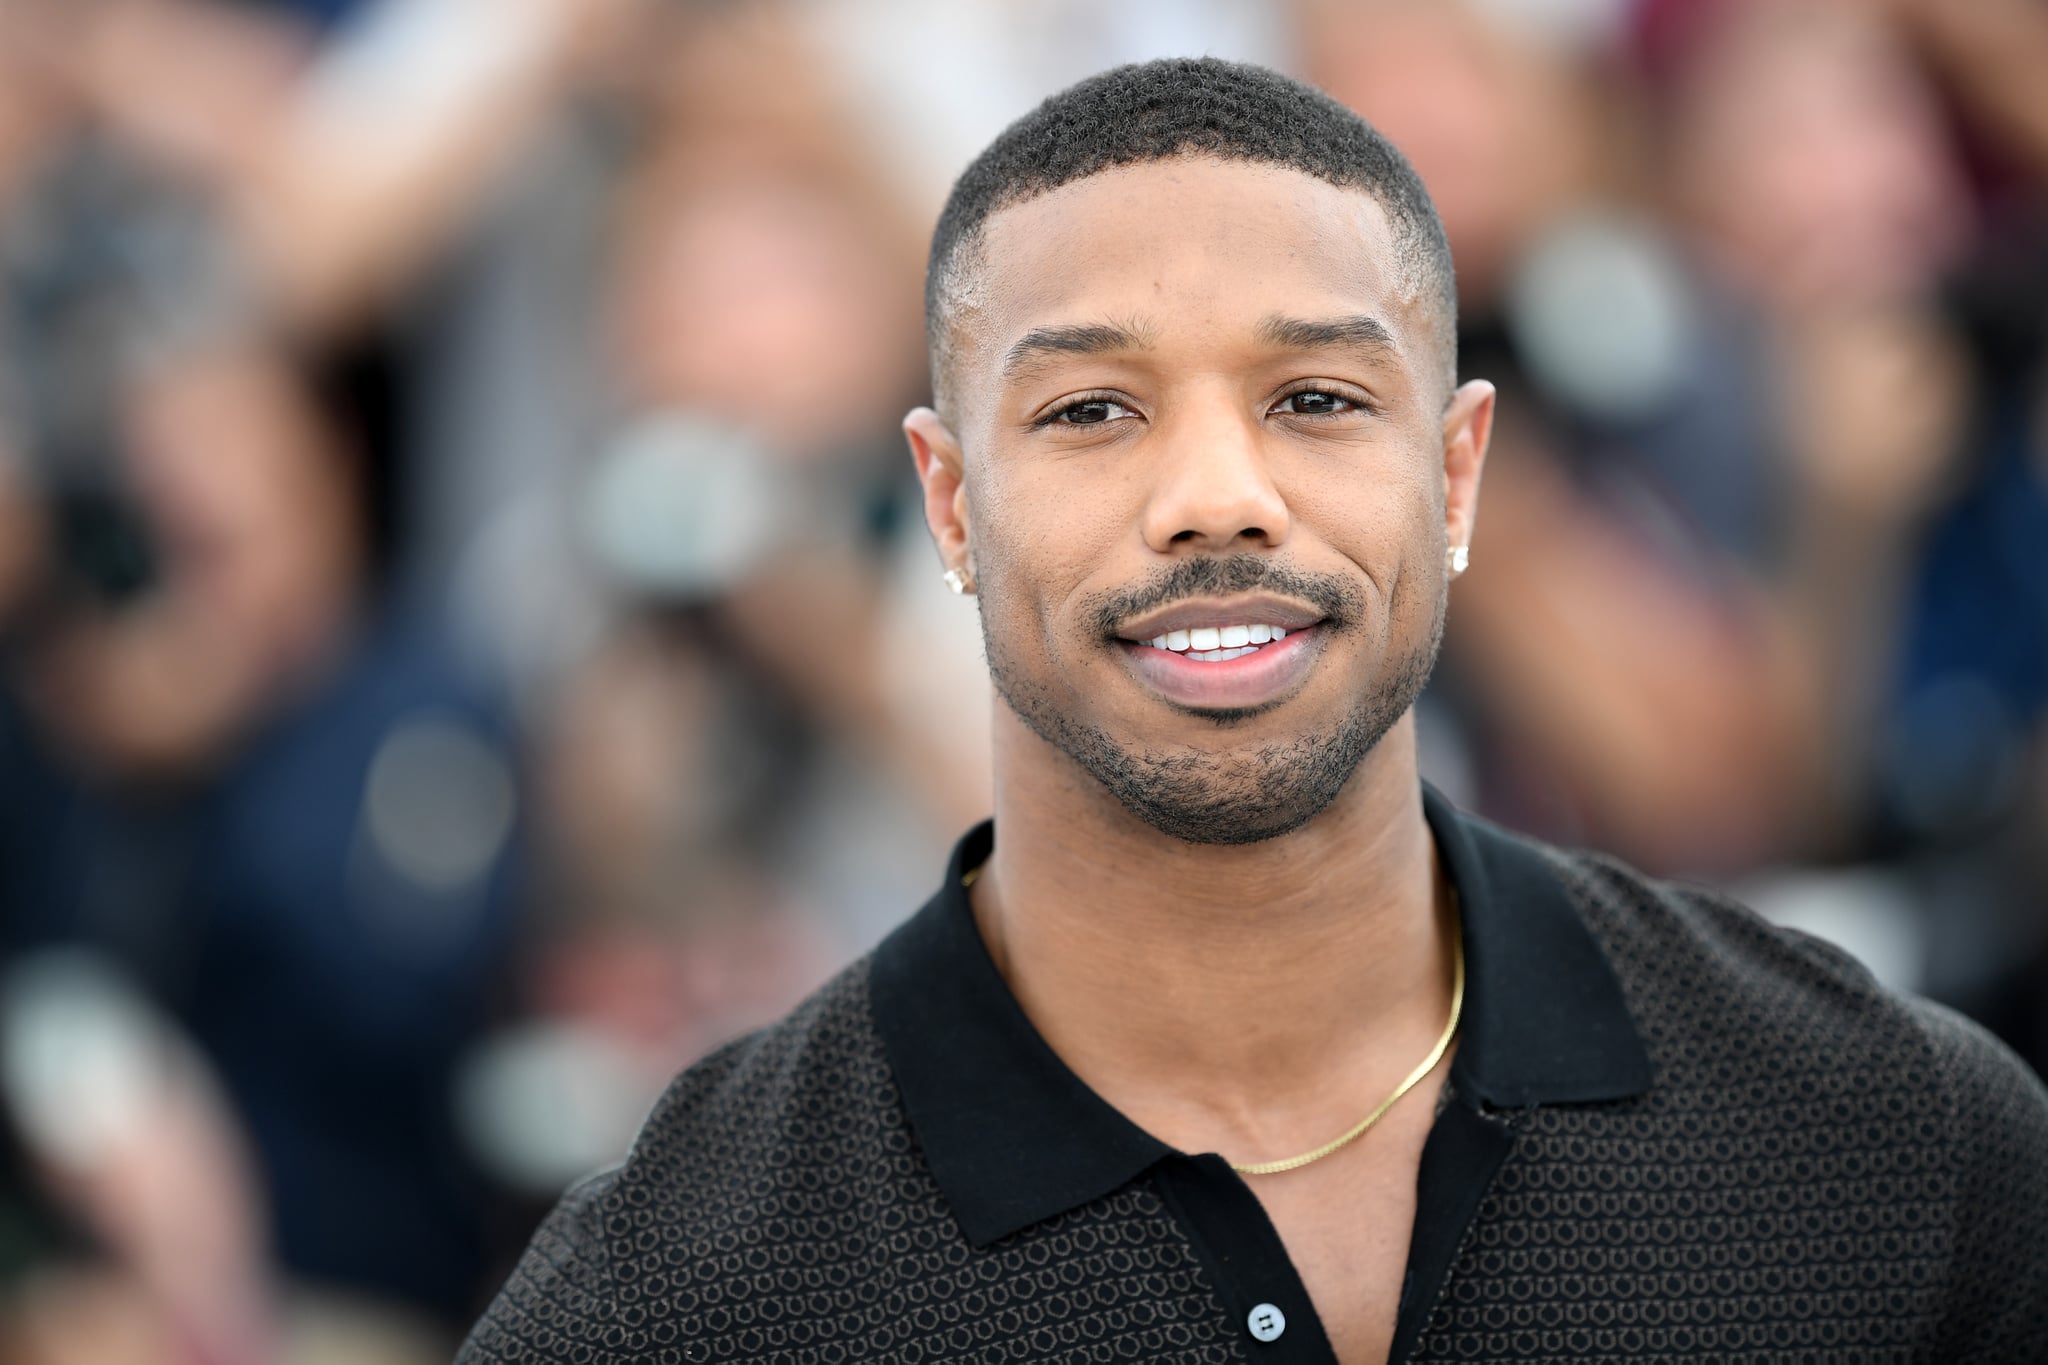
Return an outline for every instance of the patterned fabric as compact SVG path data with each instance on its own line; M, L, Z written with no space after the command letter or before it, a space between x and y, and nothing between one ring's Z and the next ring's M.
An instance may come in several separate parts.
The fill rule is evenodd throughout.
M1215 1362L1242 1360L1188 1243L1149 1188L1131 1187L976 1253L965 1244L905 1125L893 1083L867 1016L865 964L849 970L782 1025L707 1060L681 1078L653 1113L627 1164L576 1187L549 1219L462 1355L465 1361L1177 1360Z
M1616 967L1660 1080L1646 1096L1617 1104L1544 1107L1519 1118L1520 1139L1494 1180L1430 1321L1416 1359L1474 1361L1623 1359L1921 1361L2048 1360L2048 1098L2026 1068L1972 1023L1938 1006L1882 994L1847 956L1815 940L1779 932L1729 901L1655 886L1605 859L1560 860L1560 871Z
M1430 1302L1414 1359L1434 1361L1635 1360L2048 1361L2048 1094L2024 1067L1973 1025L1938 1007L1888 995L1835 949L1772 928L1725 900L1659 885L1595 856L1544 854L1614 968L1654 1067L1655 1083L1637 1098L1486 1112L1515 1135ZM463 1349L463 1362L1277 1360L1246 1332L1153 1173L979 1248L965 1238L925 1159L873 1021L863 961L778 1026L711 1057L675 1082L624 1165L570 1192Z

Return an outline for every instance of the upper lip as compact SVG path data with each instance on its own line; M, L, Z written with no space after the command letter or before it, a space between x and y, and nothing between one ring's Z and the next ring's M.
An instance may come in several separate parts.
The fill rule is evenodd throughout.
M1322 613L1297 601L1265 594L1239 596L1184 599L1123 622L1117 632L1118 638L1137 644L1174 631L1234 624L1266 624L1291 631L1309 628L1325 619Z

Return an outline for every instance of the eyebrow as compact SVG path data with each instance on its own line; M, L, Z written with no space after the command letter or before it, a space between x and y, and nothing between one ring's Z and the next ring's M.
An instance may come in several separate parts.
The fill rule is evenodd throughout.
M1262 320L1257 330L1258 337L1268 344L1295 350L1348 348L1387 357L1399 357L1400 348L1391 330L1374 316L1361 314L1335 318L1307 320L1274 315Z
M1136 327L1114 323L1098 323L1039 327L1028 332L1006 351L1002 365L1004 376L1012 378L1047 357L1055 355L1095 355L1146 349L1150 339Z
M1035 364L1055 355L1100 355L1149 349L1151 337L1134 325L1107 322L1045 326L1032 329L1009 348L1001 364L1004 377L1013 379L1033 368ZM1347 348L1371 353L1376 357L1399 357L1400 347L1389 327L1371 315L1362 314L1326 319L1298 319L1273 314L1257 325L1256 336L1266 344L1293 350Z

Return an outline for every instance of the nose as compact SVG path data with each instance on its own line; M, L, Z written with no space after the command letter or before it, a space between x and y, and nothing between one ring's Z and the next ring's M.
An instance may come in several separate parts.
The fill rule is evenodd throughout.
M1183 545L1212 552L1239 547L1240 540L1271 549L1284 542L1292 528L1289 510L1273 478L1256 419L1221 401L1185 412L1176 422L1156 424L1153 436L1157 452L1152 486L1143 514L1143 538L1152 550L1170 554Z

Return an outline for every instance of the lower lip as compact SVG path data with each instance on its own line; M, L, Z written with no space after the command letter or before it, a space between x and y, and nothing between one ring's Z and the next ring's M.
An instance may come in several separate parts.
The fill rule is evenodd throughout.
M1178 653L1126 641L1122 646L1142 680L1167 699L1185 707L1204 709L1240 709L1260 707L1282 699L1298 687L1313 664L1321 627L1290 631L1284 639L1263 645L1250 654L1217 663L1191 660Z

